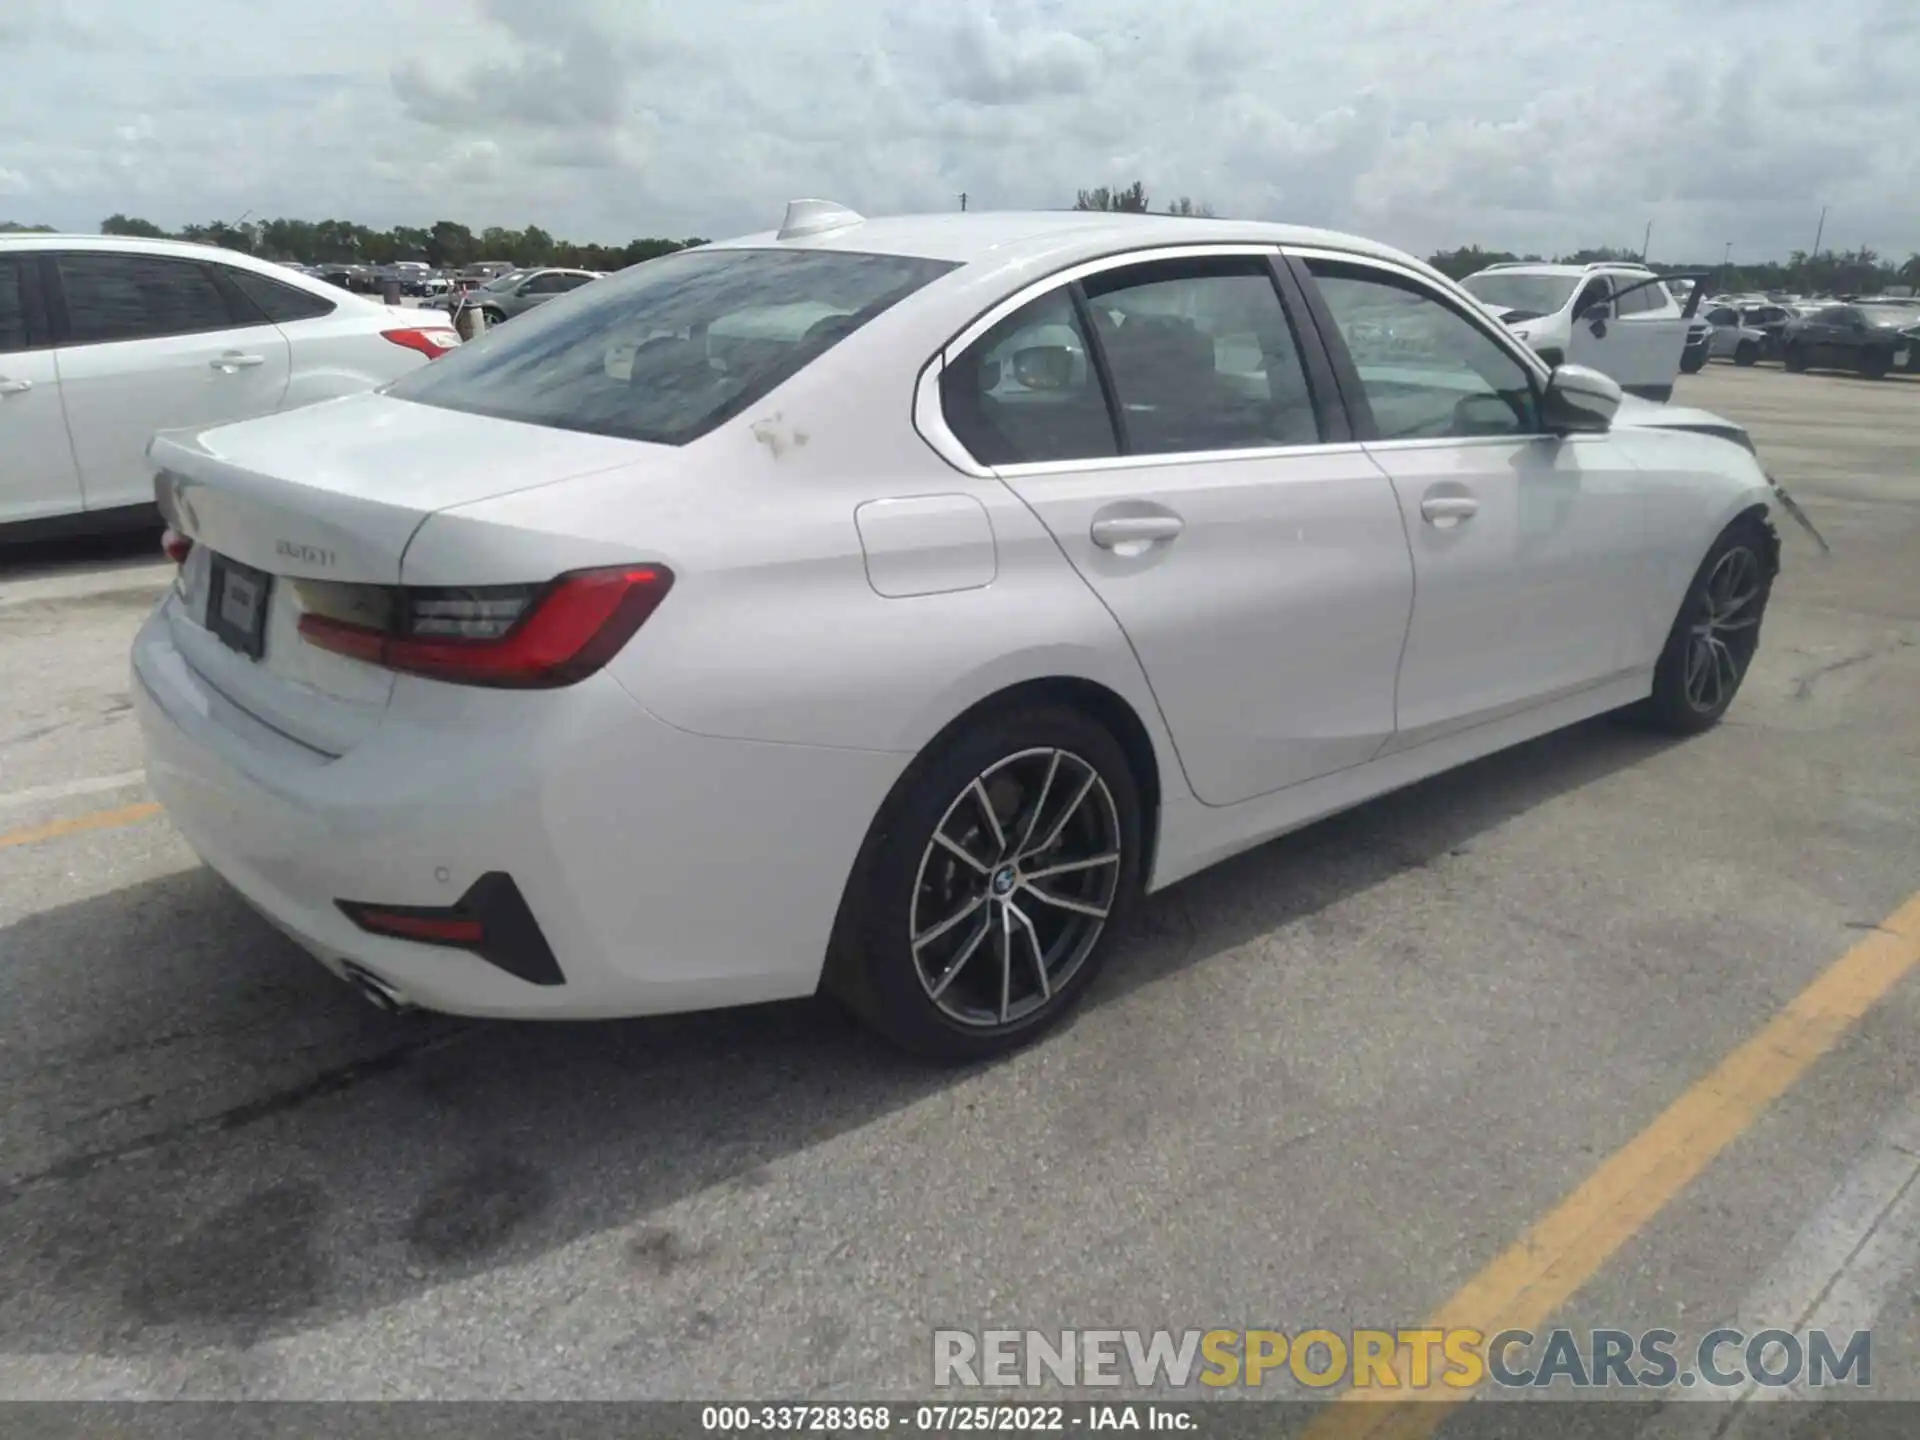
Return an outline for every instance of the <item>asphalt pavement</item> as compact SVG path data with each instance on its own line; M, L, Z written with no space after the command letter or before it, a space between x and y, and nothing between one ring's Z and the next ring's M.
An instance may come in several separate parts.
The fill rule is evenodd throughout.
M1920 384L1713 367L1681 382L1679 399L1737 416L1833 546L1827 556L1792 525L1759 659L1725 725L1684 744L1598 721L1473 765L1257 850L1154 898L1080 1015L1037 1047L988 1067L933 1072L892 1056L823 1001L641 1022L536 1026L380 1015L278 935L201 865L149 804L127 695L126 645L169 577L138 541L0 558L0 1396L225 1398L870 1397L927 1393L933 1328L1348 1328L1466 1317L1501 1285L1558 1325L1689 1328L1744 1314L1792 1325L1844 1292L1877 1330L1876 1385L1919 1396L1913 1233L1832 1216L1905 1214L1878 1190L1906 1152L1920 1076L1906 906L1920 869ZM1515 1269L1548 1220L1572 1237L1556 1280ZM1675 1128L1669 1110L1746 1087L1715 1124ZM1647 1153L1659 1163L1608 1191L1610 1157ZM1771 1050L1742 1078L1724 1067L1759 1033Z

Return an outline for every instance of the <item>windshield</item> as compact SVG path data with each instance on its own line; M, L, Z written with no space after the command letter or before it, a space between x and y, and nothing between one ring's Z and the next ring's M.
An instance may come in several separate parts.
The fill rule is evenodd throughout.
M511 289L527 277L530 272L523 270L514 270L501 275L478 288L490 291L498 291Z
M668 444L683 444L706 433L762 397L869 320L955 266L948 261L831 251L692 249L643 263L545 305L471 346L461 347L389 386L388 394L416 402L527 423Z
M1572 296L1578 277L1487 272L1468 277L1462 284L1468 291L1485 304L1498 309L1517 311L1529 316L1541 316L1558 312Z

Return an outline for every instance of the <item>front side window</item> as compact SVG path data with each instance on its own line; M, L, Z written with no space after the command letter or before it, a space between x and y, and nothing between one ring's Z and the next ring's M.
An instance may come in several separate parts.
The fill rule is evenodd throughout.
M1156 262L1105 273L1085 282L1087 300L1112 383L1127 451L1140 454L1173 454L1315 443L1322 437L1295 339L1265 260L1251 257Z
M1119 453L1111 417L1084 331L1067 288L1059 288L1006 316L944 368L940 379L943 414L956 439L980 462L991 466L1111 457Z
M1573 314L1578 317L1592 305L1611 303L1613 293L1610 284L1604 277L1596 276L1586 282L1573 306Z
M1483 330L1415 282L1388 273L1341 262L1313 260L1307 264L1353 360L1380 439L1387 440L1536 434L1541 430L1532 372Z
M541 306L474 344L463 346L393 383L386 393L414 402L525 423L674 445L695 440L753 404L870 320L952 268L950 261L826 250L796 251L702 247L631 266L566 306Z
M147 339L225 329L234 325L223 296L204 265L192 260L101 252L62 254L56 261L66 302L71 345Z

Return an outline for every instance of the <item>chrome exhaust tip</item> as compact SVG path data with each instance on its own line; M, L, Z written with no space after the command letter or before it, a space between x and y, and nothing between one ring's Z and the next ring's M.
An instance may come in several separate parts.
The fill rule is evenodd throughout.
M396 987L379 977L348 962L343 962L342 968L348 983L365 999L376 1008L389 1015L402 1015L415 1008Z

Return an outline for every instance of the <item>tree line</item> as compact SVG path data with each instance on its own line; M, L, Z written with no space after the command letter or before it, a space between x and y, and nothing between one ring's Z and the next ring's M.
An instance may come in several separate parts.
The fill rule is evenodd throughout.
M428 227L397 226L384 231L342 220L311 221L287 218L188 225L174 233L138 217L114 214L101 223L101 233L198 241L280 261L381 264L414 259L442 268L455 268L484 260L508 261L518 266L552 265L595 270L612 270L706 242L702 239L637 238L624 245L583 244L559 239L535 225L518 231L496 226L476 232L466 225L441 219ZM1711 273L1710 289L1723 292L1780 291L1813 294L1871 294L1899 284L1920 288L1920 252L1898 263L1865 247L1851 251L1793 251L1785 261L1689 264L1649 262L1658 273ZM1207 202L1183 195L1156 212L1141 180L1124 185L1103 185L1077 191L1073 210L1211 217L1216 213ZM1434 252L1427 260L1455 280L1495 263L1544 260L1550 257L1472 246ZM1639 254L1627 248L1595 247L1550 258L1556 263L1636 261ZM49 232L52 227L0 221L0 232Z
M584 244L560 239L533 224L519 230L493 226L477 231L459 222L440 220L427 227L399 226L384 230L337 219L312 221L289 218L192 224L172 233L143 218L116 213L100 223L101 234L180 240L210 244L276 261L378 265L401 261L422 261L437 268L456 268L482 261L508 261L519 267L550 266L609 271L706 242L701 238L637 238L623 245Z

